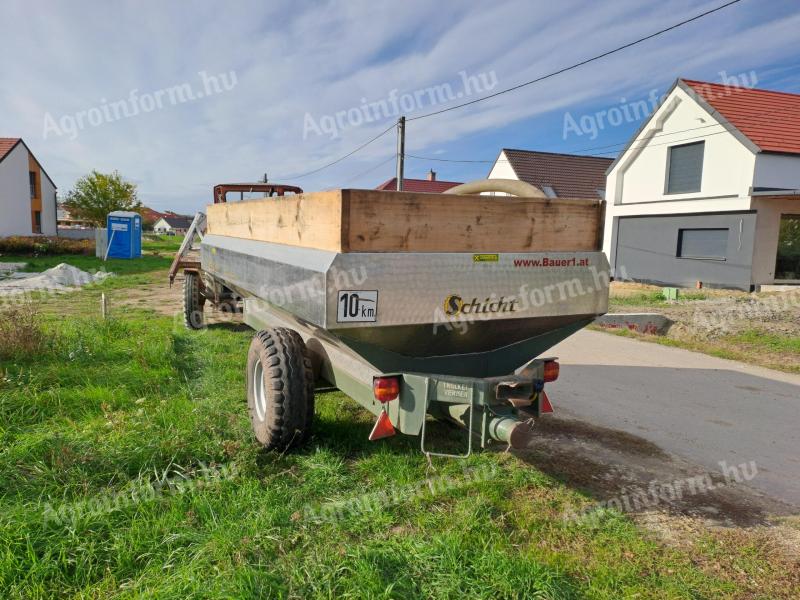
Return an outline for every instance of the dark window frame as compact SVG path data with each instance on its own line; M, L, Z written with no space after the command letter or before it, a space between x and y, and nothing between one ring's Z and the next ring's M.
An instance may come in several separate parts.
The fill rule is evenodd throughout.
M779 273L784 276L788 271L780 271L781 267L781 260L786 258L781 256L781 244L780 230L779 229L778 246L776 252L776 256L775 265L773 273L773 280L777 282L791 281L792 282L800 280L800 277L791 278L787 277L778 277ZM782 227L783 219L795 221L800 221L800 214L794 213L781 213L779 221ZM800 269L793 271L796 274Z
M30 199L34 199L38 198L37 194L36 175L36 171L29 171L29 175Z
M726 246L725 255L721 256L687 256L683 254L684 231L726 231L729 237L730 234L730 227L683 227L678 229L676 252L676 258L690 260L706 260L724 262L727 260L727 239L726 242Z
M667 155L664 190L664 195L669 195L671 196L694 193L698 193L702 191L702 182L704 170L705 150L705 140L691 142L667 147ZM700 170L699 185L698 189L689 191L670 191L670 174L672 158L672 151L676 148L682 148L697 145L701 145L703 149L702 157L700 163Z

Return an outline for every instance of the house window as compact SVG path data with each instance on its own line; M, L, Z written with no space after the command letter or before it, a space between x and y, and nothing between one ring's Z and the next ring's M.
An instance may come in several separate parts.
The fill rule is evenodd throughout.
M699 192L701 187L704 147L705 141L670 147L668 155L666 194L677 194L695 192Z
M29 172L29 176L30 196L31 199L38 197L36 190L36 172Z
M775 280L800 280L800 215L786 214L781 215L779 234L778 248L776 257Z
M676 257L683 258L714 260L726 260L729 229L725 228L714 228L712 229L679 229L677 253Z
M34 224L33 233L41 233L41 212L39 211L34 211Z

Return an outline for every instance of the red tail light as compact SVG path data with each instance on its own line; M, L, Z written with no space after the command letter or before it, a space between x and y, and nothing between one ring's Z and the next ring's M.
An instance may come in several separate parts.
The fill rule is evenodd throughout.
M390 402L398 397L400 393L400 385L399 378L395 377L376 377L373 381L373 391L375 399L382 403Z
M549 382L556 381L559 376L560 367L558 362L554 360L544 362L544 371L543 378L545 382Z

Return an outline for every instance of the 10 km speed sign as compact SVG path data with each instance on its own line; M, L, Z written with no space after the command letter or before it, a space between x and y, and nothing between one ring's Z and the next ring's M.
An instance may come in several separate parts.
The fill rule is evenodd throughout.
M375 322L377 317L378 290L358 290L356 291L339 291L337 305L337 322Z

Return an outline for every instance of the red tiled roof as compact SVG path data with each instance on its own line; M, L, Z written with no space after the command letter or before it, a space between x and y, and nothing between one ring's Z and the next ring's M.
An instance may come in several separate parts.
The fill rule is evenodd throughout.
M542 189L546 186L552 188L558 198L597 198L601 196L598 190L606 190L606 170L614 160L610 158L566 154L510 149L502 149L510 164L519 179Z
M20 140L20 138L0 138L0 159L1 161Z
M800 95L796 94L697 81L684 79L683 82L699 95L737 129L763 151L800 154Z
M178 216L182 217L185 215L180 215L172 211L167 211L161 212L145 206L139 211L145 221L155 222L162 218L173 216ZM186 218L192 218L191 216Z
M426 179L415 179L403 178L403 191L411 192L432 193L442 193L451 188L461 184L461 182L442 181L436 180L431 181ZM396 190L396 176L379 185L376 190Z

